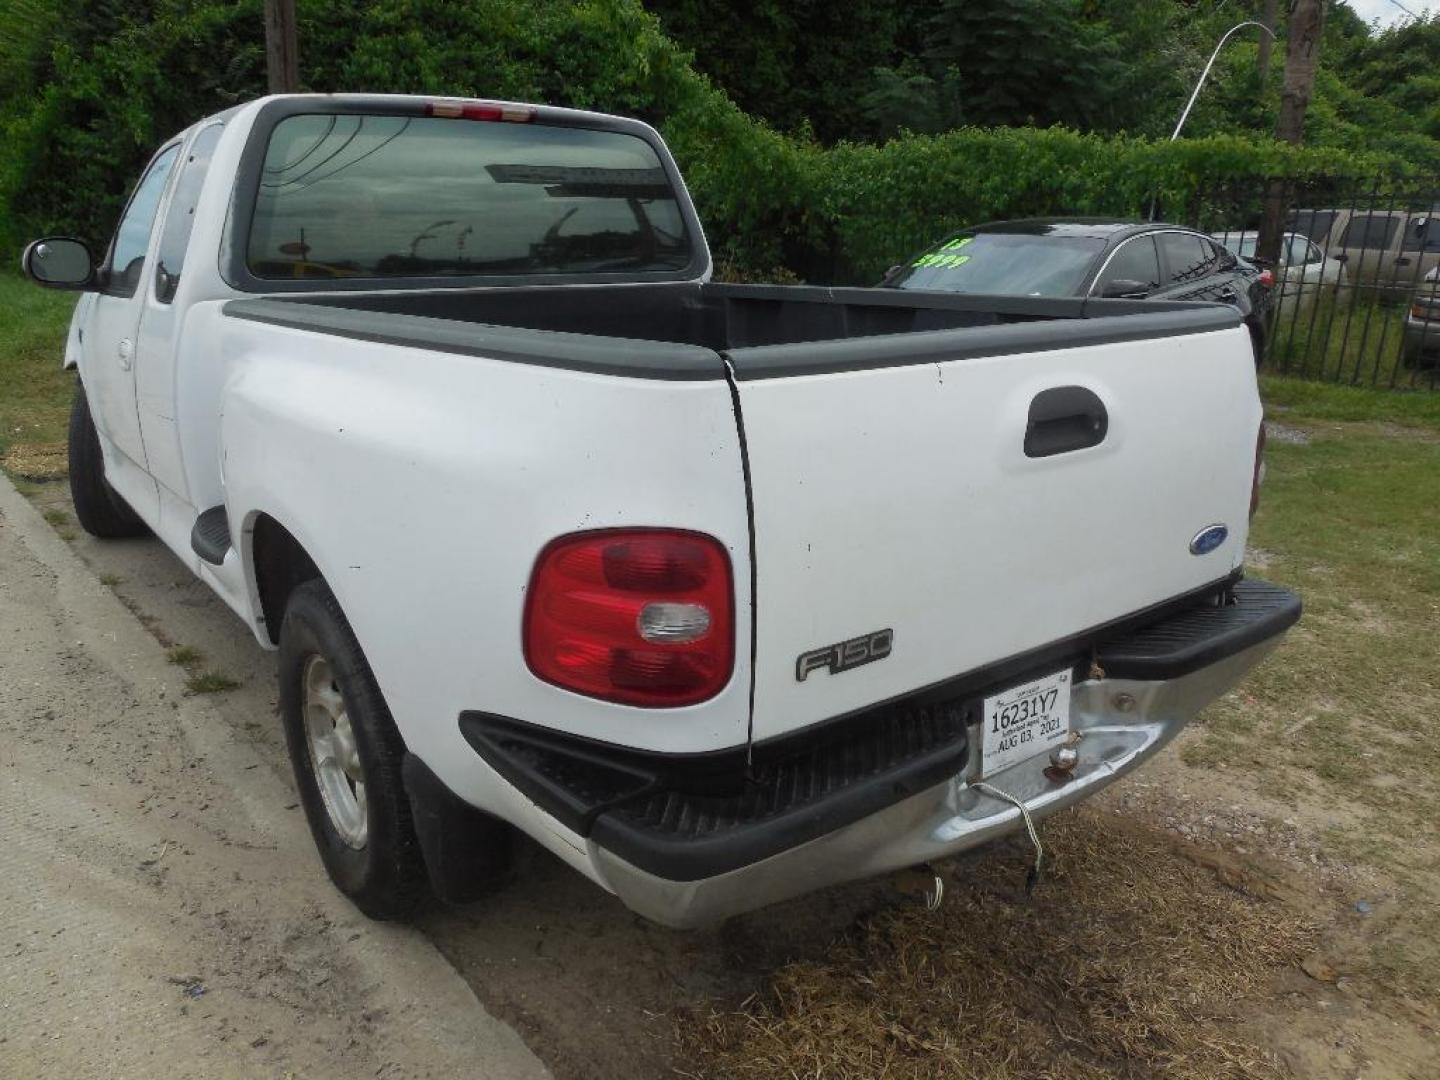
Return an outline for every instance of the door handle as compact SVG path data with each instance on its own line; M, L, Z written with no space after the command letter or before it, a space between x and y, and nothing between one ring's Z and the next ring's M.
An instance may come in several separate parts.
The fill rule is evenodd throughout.
M1395 264L1399 266L1406 266L1410 265L1411 261L1410 257L1400 256L1394 260Z
M119 340L117 347L117 357L120 365L123 370L130 370L132 365L133 351L133 342L127 338Z
M1062 386L1045 390L1035 396L1030 405L1024 440L1024 451L1027 457L1038 458L1052 456L1095 446L1104 441L1108 431L1108 412L1102 400L1091 390L1078 386Z

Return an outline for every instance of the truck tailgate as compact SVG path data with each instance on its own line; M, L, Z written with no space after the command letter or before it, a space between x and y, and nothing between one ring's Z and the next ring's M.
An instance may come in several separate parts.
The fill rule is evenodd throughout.
M1249 338L1232 313L1197 307L1192 311L734 350L731 354L752 483L757 608L753 738L758 741L871 705L1070 637L1222 579L1243 560L1260 407ZM889 631L889 655L857 667L868 646L856 645L833 667L805 655L858 638L882 651ZM1229 532L1214 550L1192 553L1192 539L1217 523Z

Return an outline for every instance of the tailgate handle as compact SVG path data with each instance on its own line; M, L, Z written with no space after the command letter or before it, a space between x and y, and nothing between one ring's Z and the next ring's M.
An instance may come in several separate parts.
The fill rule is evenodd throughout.
M1024 442L1025 455L1034 458L1046 457L1096 446L1105 439L1108 428L1108 413L1102 400L1091 390L1078 386L1060 386L1041 391L1031 402Z

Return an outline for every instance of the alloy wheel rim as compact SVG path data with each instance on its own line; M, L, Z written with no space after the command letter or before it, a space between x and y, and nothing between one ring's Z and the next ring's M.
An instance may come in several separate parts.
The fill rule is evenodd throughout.
M303 672L304 718L310 766L331 824L342 840L353 849L362 849L366 844L368 832L366 789L353 729L338 681L329 662L316 653L307 659Z

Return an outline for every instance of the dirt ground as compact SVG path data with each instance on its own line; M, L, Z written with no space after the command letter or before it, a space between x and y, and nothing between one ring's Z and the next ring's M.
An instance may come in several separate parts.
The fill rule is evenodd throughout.
M315 872L309 836L285 778L200 699L182 697L177 674L160 649L24 500L0 477L0 1073L8 1077L303 1076L540 1078L548 1074L513 1031L491 1017L430 943L413 929L369 923Z
M1055 853L1052 874L1028 900L1019 888L1028 854L1014 843L944 864L948 900L934 915L894 880L839 888L750 915L710 931L679 933L649 925L538 848L525 847L512 886L465 909L432 905L418 925L491 1012L509 1022L561 1080L613 1080L668 1076L867 1076L885 1068L895 1076L1282 1075L1335 1079L1440 1077L1440 1021L1434 1002L1384 956L1413 948L1417 925L1397 878L1325 841L1349 811L1322 791L1268 792L1254 772L1190 767L1184 759L1211 736L1201 723L1142 772L1043 828ZM213 674L238 685L208 697L229 732L278 773L285 767L275 710L272 661L235 618L154 539L98 543L74 529L63 484L46 484L33 496L73 549L193 675ZM907 1000L958 993L935 1004L945 1019L884 1014L885 982L904 977ZM990 1057L944 1042L960 1025ZM874 1024L874 1039L855 1035L863 1023ZM814 1057L797 1067L795 1047ZM1243 687L1229 707L1244 708Z

